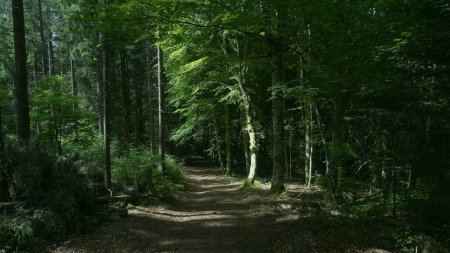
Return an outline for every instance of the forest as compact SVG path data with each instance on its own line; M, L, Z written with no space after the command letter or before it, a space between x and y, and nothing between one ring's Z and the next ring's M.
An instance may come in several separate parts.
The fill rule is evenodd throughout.
M1 0L0 6L0 253L19 252L314 252L450 252L450 0L137 0Z

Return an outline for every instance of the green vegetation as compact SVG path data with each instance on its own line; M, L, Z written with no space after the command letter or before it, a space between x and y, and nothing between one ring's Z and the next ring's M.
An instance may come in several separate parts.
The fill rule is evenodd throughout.
M163 195L175 190L183 190L185 186L186 173L182 167L176 163L175 159L170 156L166 156L166 170L164 175L161 175L158 170L158 156L150 152L145 148L139 148L135 149L132 149L122 158L115 160L112 166L112 174L117 184L117 191L126 192L127 188L132 187L138 193L150 194L156 196Z
M143 197L161 198L186 188L187 173L178 160L195 166L220 168L224 175L241 176L242 194L246 194L270 181L270 193L281 198L304 195L286 191L286 181L297 181L305 192L318 191L313 202L327 210L338 212L351 220L320 216L311 218L311 224L330 225L330 233L353 226L363 226L378 219L382 219L383 231L395 222L405 228L385 236L396 241L394 248L420 251L435 244L450 246L450 106L450 12L448 0L407 1L403 0L325 0L317 1L295 0L206 0L184 1L162 0L39 0L35 1L9 0L0 2L0 251L18 251L28 248L33 237L42 237L51 241L62 241L69 233L85 233L129 204L124 202L117 209L106 203Z
M45 153L41 147L37 146L24 149L8 146L1 160L2 168L8 168L12 174L7 174L7 178L12 178L14 186L10 188L12 196L17 202L8 209L3 210L6 214L2 216L0 222L2 247L5 251L26 249L30 244L30 240L32 236L55 241L62 240L67 234L88 232L115 212L107 206L98 206L94 205L96 183L96 174L92 172L96 170L79 161L61 156L56 158Z

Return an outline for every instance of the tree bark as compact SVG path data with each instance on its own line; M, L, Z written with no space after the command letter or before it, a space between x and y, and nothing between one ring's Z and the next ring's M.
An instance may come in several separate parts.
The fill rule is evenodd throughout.
M6 172L4 168L0 166L0 202L4 202L8 200L9 199L8 182ZM2 113L2 108L0 104L0 160L2 160L3 159L4 151L3 128Z
M308 102L305 107L305 118L304 122L305 126L305 177L305 183L309 189L311 187L312 177L312 166L313 150L312 135L313 129L313 125L312 114L313 116L312 107L312 103Z
M283 82L283 50L280 42L275 42L273 46L272 59L272 88L274 88L272 94L272 126L273 140L272 144L273 152L273 169L271 189L271 193L278 194L285 190L284 183L285 159L285 150L284 127L284 101L281 92L276 90L276 86Z
M30 128L29 105L28 99L27 68L27 56L25 38L25 30L24 17L23 0L12 0L13 31L14 37L15 69L14 78L16 105L16 111L17 135L19 140L23 146L28 146L30 135Z
M255 180L257 168L257 143L256 134L254 128L254 120L251 114L250 104L250 100L247 94L243 91L243 87L241 87L241 91L244 96L244 107L246 123L247 130L249 138L249 143L250 163L249 172L247 178L244 183L244 187L253 186Z
M3 154L4 146L3 129L3 122L2 111L2 107L0 103L0 153Z
M270 42L271 45L272 55L271 67L272 71L272 132L273 138L272 142L273 154L273 169L271 189L271 193L278 194L285 190L284 183L284 175L286 163L285 158L284 114L284 100L282 91L276 87L284 82L284 48L282 34L281 23L284 22L287 15L286 4L281 1L276 8L276 17L277 25L276 27L277 33Z
M150 51L150 45L147 45L146 47L147 75L148 97L148 101L149 105L148 107L149 113L148 118L149 116L149 139L150 149L153 154L155 146L154 125L153 104L153 93L152 82L154 79L151 56Z
M339 190L341 170L342 170L341 160L342 154L342 145L344 141L344 119L345 103L344 94L341 86L337 87L336 88L334 96L334 112L332 134L332 150L330 160L330 168L329 175L335 179L336 183L336 189Z
M130 108L131 103L130 98L129 83L127 61L127 56L126 51L121 51L120 54L121 81L121 88L123 107L122 131L122 150L126 150L128 146L130 126L131 119Z
M242 138L244 153L245 159L246 169L247 175L249 172L250 164L250 160L249 141L249 136L246 127L243 127L242 132ZM241 119L242 125L246 126L245 114L241 109Z
M221 138L220 133L221 133L220 128L220 115L219 118L213 110L214 120L213 124L214 126L214 139L216 147L218 160L220 167L221 170L226 172L226 162L223 155L224 153L223 147L224 139L226 139L226 135L225 138Z
M135 109L134 125L135 139L135 143L138 145L142 143L142 121L143 117L142 112L142 91L141 82L137 79L134 83L134 89L135 105L134 109Z
M78 106L76 99L78 95L78 84L76 80L75 67L75 61L72 57L70 60L71 84L72 88L72 95L74 99L73 106L73 110L77 110ZM75 136L74 141L77 142L78 142L78 119L75 119L74 124L74 130Z
M53 32L49 31L48 49L48 75L51 77L53 75L54 71L54 52L53 48L52 33Z
M225 117L225 136L226 156L226 165L225 174L229 175L231 173L232 167L232 155L231 136L231 127L230 120L229 105L225 103L224 107Z
M46 42L44 34L44 25L42 9L42 0L38 0L38 10L39 22L39 26L40 44L41 42L40 49L40 53L42 68L42 76L45 76L48 72L48 64L46 54Z
M328 153L327 143L325 137L320 115L319 110L316 103L314 101L313 104L315 108L315 109L317 120L318 127L320 132L323 149L325 157L326 171L326 178L327 176L329 190L331 194L334 203L336 203L337 199L336 180L330 173L331 169L330 168L330 159Z
M164 97L163 71L164 67L163 66L163 54L162 50L158 45L157 49L158 71L158 122L159 156L159 160L158 169L161 174L163 174L165 170L165 143L164 122L164 101L165 95Z
M97 88L98 100L99 101L97 107L98 105L98 131L99 135L103 136L104 134L104 127L103 120L104 116L103 101L104 94L103 87L103 79L102 74L99 75L101 76L99 77L98 78L96 88ZM102 73L103 70L101 69L104 67L102 67L98 69L98 73ZM104 56L99 56L102 57Z
M104 156L104 186L106 190L111 189L111 165L110 142L110 131L109 127L110 121L110 73L110 51L108 39L106 35L104 36L103 53L103 69L102 73L103 89L103 120Z

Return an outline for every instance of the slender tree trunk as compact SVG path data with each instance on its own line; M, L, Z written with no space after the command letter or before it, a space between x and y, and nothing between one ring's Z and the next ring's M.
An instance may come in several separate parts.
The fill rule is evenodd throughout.
M3 129L3 122L2 111L2 107L0 103L0 153L3 154L4 146Z
M247 174L249 173L250 163L250 159L249 142L249 137L248 132L246 128L246 123L245 114L242 109L241 112L241 121L243 126L244 126L242 130L242 139L244 151L245 158L246 170Z
M96 88L97 88L98 100L98 114L99 112L98 119L98 131L101 136L105 135L104 134L104 126L103 121L104 115L103 102L104 98L103 83L103 77L98 77ZM99 73L102 73L103 70L102 69L98 69Z
M121 79L121 88L123 107L122 131L122 150L126 150L128 146L130 126L131 117L130 114L130 103L131 105L129 90L129 83L127 61L127 56L126 51L121 51L120 54Z
M59 57L60 63L59 70L60 76L63 76L64 74L64 50L62 45L60 43L59 47L60 51L60 59Z
M135 109L134 125L135 131L134 129L135 135L135 142L137 145L141 144L142 140L142 121L143 117L142 112L142 95L141 82L137 80L134 83L134 89L135 105L134 109Z
M310 103L306 103L305 114L305 122L304 120L305 126L305 182L308 188L310 188L311 184L312 172L312 158L313 154L312 135L312 104Z
M165 144L164 121L164 100L163 73L163 54L162 50L158 45L157 49L158 71L158 117L159 151L159 162L158 169L161 174L163 174L165 170Z
M226 170L226 162L223 156L223 140L220 135L220 129L219 122L215 114L214 125L214 132L217 150L219 164L222 171Z
M73 110L77 110L78 106L76 99L78 95L78 85L76 80L75 69L75 62L73 58L71 58L70 61L70 65L71 81L72 91L72 95L74 99L73 106ZM74 128L75 136L74 141L77 142L78 142L78 119L75 119L74 124Z
M49 31L49 37L50 35L48 42L48 75L51 77L53 75L54 71L54 52L53 48L52 33L53 32Z
M40 53L42 68L42 76L45 76L48 72L48 66L46 50L46 41L44 35L44 25L42 9L42 0L38 0L38 13L39 25L40 45Z
M12 0L13 31L14 37L14 54L15 52L14 78L16 105L17 136L23 146L28 146L30 135L30 128L29 105L28 99L27 68L27 56L25 38L25 30L24 17L23 0Z
M0 167L0 202L5 202L8 200L9 196L8 185L8 181L5 169L2 167ZM2 108L0 104L0 162L3 159L4 151L3 127L2 112Z
M338 202L337 201L337 197L336 180L330 173L331 173L330 164L330 159L328 153L327 143L325 137L324 131L322 126L320 114L318 109L317 104L313 103L315 109L317 120L317 122L320 134L323 147L323 149L325 157L326 171L326 178L327 176L329 190L331 194L334 203Z
M148 97L148 102L149 104L148 108L149 112L149 139L150 149L152 153L154 152L155 144L155 140L153 124L154 120L153 109L153 90L152 86L153 76L153 72L151 56L150 51L150 45L146 45L146 56L147 70L146 68L147 75Z
M103 51L103 79L102 77L103 85L103 131L104 145L104 186L106 190L111 190L111 165L110 142L110 88L110 53L109 42L107 37L105 34L104 38Z
M232 167L232 155L231 136L232 135L231 130L230 118L229 105L227 104L224 105L225 119L225 135L226 155L226 167L225 174L229 175L231 173Z

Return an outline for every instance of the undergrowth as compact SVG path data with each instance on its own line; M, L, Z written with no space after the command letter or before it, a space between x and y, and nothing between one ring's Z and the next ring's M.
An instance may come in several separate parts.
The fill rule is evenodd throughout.
M185 170L176 161L172 156L166 154L165 161L165 169L162 175L158 170L159 156L151 153L151 152L144 148L136 148L130 150L123 158L117 159L113 162L112 169L112 174L114 181L115 179L113 191L125 193L131 188L137 193L148 194L155 196L163 196L177 190L182 190L185 188L186 174Z

